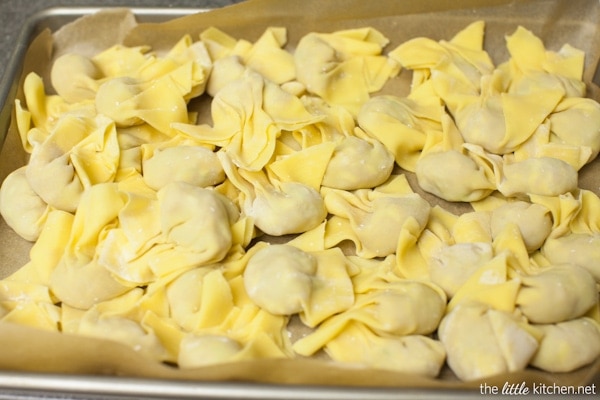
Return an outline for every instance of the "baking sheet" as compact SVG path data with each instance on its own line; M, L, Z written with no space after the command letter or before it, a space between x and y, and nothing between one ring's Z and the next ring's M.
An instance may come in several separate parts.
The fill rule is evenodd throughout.
M168 49L184 32L195 36L212 24L238 38L255 39L270 25L287 26L291 44L310 31L329 31L361 26L374 26L391 39L389 49L412 37L423 36L446 40L475 19L486 20L486 47L497 64L506 58L504 35L511 33L520 24L543 38L547 48L556 50L566 42L587 51L585 79L592 98L600 99L598 87L591 83L598 65L600 4L587 1L458 1L448 4L431 0L416 3L395 1L372 3L358 0L344 1L302 1L251 0L234 6L199 14L190 9L180 15L193 14L156 26L158 20L180 17L171 10L133 9L139 21L143 21L147 10L155 21L133 26L128 14L96 14L85 21L84 30L81 24L61 29L53 46L49 31L38 34L45 25L55 30L72 17L79 16L72 9L62 14L55 11L42 16L21 35L23 49L34 39L27 58L22 59L19 53L7 73L14 72L10 82L3 82L0 94L6 94L0 117L0 128L3 133L9 124L13 97L20 96L19 85L26 72L34 70L45 77L51 59L72 46L79 46L82 37L92 40L93 46L79 47L81 51L90 51L118 40L128 45L149 44L156 49ZM289 389L273 385L284 383L316 388L321 395L351 394L338 386L388 387L371 393L400 395L408 388L419 389L419 393L439 394L436 390L463 389L478 393L480 382L457 382L447 370L439 380L401 375L393 372L335 368L315 360L262 360L240 364L215 366L191 371L181 371L156 363L148 363L133 351L118 344L86 338L35 332L28 328L1 324L0 329L0 369L7 371L5 378L15 377L13 371L43 373L43 375L15 375L29 377L40 389L45 378L67 379L76 383L88 382L93 375L126 376L127 380L108 378L108 382L132 383L149 378L160 379L158 392L167 390L175 378L187 394L208 395L207 387L197 382L232 381L257 382L261 398L271 395L280 395ZM567 374L548 374L530 370L520 373L484 379L486 384L502 386L506 382L530 382L565 385L600 381L600 360L592 366ZM28 244L16 236L3 222L0 228L0 277L5 276L27 260ZM27 160L20 148L20 143L13 129L7 136L0 157L0 180ZM600 193L599 162L594 162L580 173L580 185ZM399 79L396 84L386 87L387 91L399 93L406 90L406 80ZM97 10L86 8L82 16ZM15 380L4 379L15 387ZM97 32L111 32L107 35L97 35ZM321 384L329 387L324 393ZM406 389L398 393L398 386ZM216 385L222 390L228 386Z

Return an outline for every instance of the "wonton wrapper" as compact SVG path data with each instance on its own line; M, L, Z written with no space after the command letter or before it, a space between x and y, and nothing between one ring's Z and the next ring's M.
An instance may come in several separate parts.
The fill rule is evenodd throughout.
M225 175L219 160L214 152L202 146L176 146L155 150L150 158L142 162L144 181L153 189L158 190L169 183L179 181L201 187L214 186L224 181Z
M322 185L331 188L345 190L353 190L371 188L381 185L389 178L393 170L394 163L394 159L384 146L377 140L367 140L349 136L342 139L336 146L323 176Z
M413 220L417 227L416 231L422 231L427 223L431 207L422 197L415 193L401 194L390 194L380 191L364 189L353 193L339 190L324 190L324 202L329 213L349 220L351 230L356 236L355 243L358 255L368 258L373 257L384 257L396 252L401 233L408 220Z
M432 101L426 102L419 101L409 98L403 98L387 95L381 95L372 98L363 104L357 117L358 124L366 133L380 141L394 156L396 163L401 167L409 171L414 171L418 159L425 144L427 135L433 131L441 130L441 118L442 108L439 102Z
M431 280L443 289L450 299L476 270L493 259L493 251L491 243L481 242L474 242L472 243L458 243L451 245L441 247L430 256L429 261L429 272Z
M518 307L531 323L537 323L542 324L555 323L580 317L587 312L598 303L598 293L594 279L584 267L568 265L557 265L544 270L536 275L521 277L522 285L517 296L516 302Z
M489 180L484 169L472 158L455 150L427 153L418 160L415 171L420 187L424 190L448 201L459 201L464 202L481 200L489 195L495 189L495 185Z
M395 76L399 71L398 65L391 59L381 54L384 46L389 42L377 29L369 28L344 30L332 33L310 33L304 36L298 43L294 52L294 59L296 67L297 80L303 84L309 92L316 94L331 104L344 105L352 114L357 114L361 105L369 98L369 94L380 89L389 77Z
M457 376L463 380L472 380L524 369L538 349L538 339L529 332L524 323L508 313L492 309L481 305L466 304L458 306L445 316L441 322L438 331L439 337L447 352L447 361Z
M597 321L584 317L554 324L544 325L538 325L535 327L542 332L543 336L538 350L531 361L531 365L546 371L555 372L561 372L572 371L590 363L597 359L600 354L600 328Z
M356 365L360 367L375 368L382 368L405 373L423 375L433 377L438 376L445 360L445 351L443 345L438 341L426 336L417 335L401 336L378 336L363 324L352 322L337 336L326 344L324 350L333 360Z
M349 308L354 303L354 294L345 257L339 249L334 249L315 252L306 252L290 245L278 245L274 244L261 249L251 256L244 271L244 283L248 295L257 305L275 315L289 315L300 313L300 317L306 325L314 327L327 318Z
M35 193L27 181L25 167L21 167L7 176L0 187L0 212L6 223L17 233L26 240L31 241L35 241L39 237L49 209L48 205Z
M491 213L491 226L492 236L495 237L509 224L516 224L518 227L525 244L529 252L539 249L550 234L552 227L552 219L549 210L543 206L522 201L509 202L495 209Z
M305 356L312 355L341 333L352 322L363 324L375 333L381 335L427 335L435 330L444 311L446 297L440 289L431 284L415 281L399 281L381 285L371 292L357 294L355 303L347 310L332 317L323 322L315 331L295 342L293 346L295 352Z
M600 282L600 234L571 233L557 238L549 238L544 244L541 249L541 253L553 264L574 264L585 268L591 273L597 282Z
M48 137L38 145L34 146L31 157L26 169L26 176L31 187L49 206L71 212L75 211L85 188L100 183L111 182L115 176L119 159L119 150L114 122L105 116L90 117L68 113L58 120Z
M228 153L218 152L218 155L227 176L235 186L242 192L243 196L240 200L240 209L248 216L252 218L255 225L264 233L275 236L305 232L321 224L325 219L327 212L322 198L316 190L304 184L295 182L271 182L262 171L246 171L235 167Z
M52 87L56 90L57 94L67 101L71 103L79 102L85 100L93 100L96 94L97 88L96 80L100 78L100 72L92 60L82 55L76 54L68 53L56 59L52 67L51 76Z

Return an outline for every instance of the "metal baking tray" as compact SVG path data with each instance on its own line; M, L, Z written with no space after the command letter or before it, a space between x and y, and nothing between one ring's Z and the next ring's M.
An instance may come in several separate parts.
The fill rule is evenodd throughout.
M242 382L206 382L163 380L142 378L61 374L37 373L14 371L0 371L0 400L19 399L171 399L341 399L440 399L440 392L435 390L427 391L419 389L335 387L298 386L261 384ZM0 83L0 147L3 143L9 126L19 78L22 71L25 54L31 41L45 29L56 30L80 17L99 11L98 7L61 7L47 9L34 15L27 20L18 36L16 46ZM159 22L200 12L209 11L205 8L144 8L131 8L138 22ZM461 390L444 393L444 398L453 399L472 398L478 394Z
M481 397L478 390L453 390L398 388L372 388L325 386L309 386L279 385L244 382L207 382L176 380L168 380L114 376L107 376L7 371L0 370L0 400L17 399L87 399L91 400L128 399L265 399L321 399L325 400L348 399L370 399L374 400L401 399L468 399ZM60 7L48 9L34 15L27 20L18 36L16 46L6 67L5 73L0 82L0 147L3 143L9 126L19 78L22 71L24 56L31 41L41 32L46 29L54 31L80 17L99 11L100 7ZM206 8L143 8L131 8L139 22L161 22L171 19L210 10ZM530 395L528 397L537 398L542 396ZM553 397L545 395L545 399Z

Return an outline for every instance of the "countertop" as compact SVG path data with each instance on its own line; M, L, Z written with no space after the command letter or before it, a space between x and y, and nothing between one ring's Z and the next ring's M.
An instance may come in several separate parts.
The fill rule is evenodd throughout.
M240 2L241 0L0 0L0 78L4 75L7 63L9 62L15 48L16 41L23 26L29 17L42 10L53 7L72 7L76 6L95 7L169 7L174 8L178 7L191 8L216 8L225 6Z

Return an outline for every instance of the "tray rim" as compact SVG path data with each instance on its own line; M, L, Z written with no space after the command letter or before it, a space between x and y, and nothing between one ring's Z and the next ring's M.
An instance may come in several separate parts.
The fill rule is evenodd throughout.
M160 379L93 375L81 375L46 373L14 372L0 371L0 400L4 392L25 396L35 394L56 394L74 396L78 399L104 399L138 398L151 399L159 398L178 399L241 399L284 400L316 399L331 400L362 400L367 398L371 400L412 399L432 400L442 398L452 400L475 398L479 397L479 392L466 389L434 390L414 388L372 387L357 387L275 384L244 382L222 382Z

